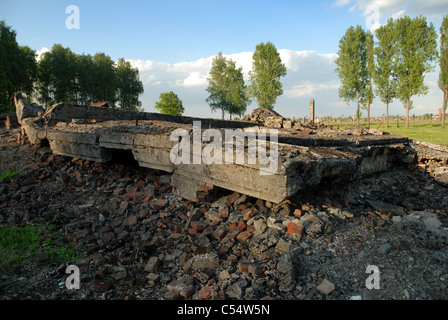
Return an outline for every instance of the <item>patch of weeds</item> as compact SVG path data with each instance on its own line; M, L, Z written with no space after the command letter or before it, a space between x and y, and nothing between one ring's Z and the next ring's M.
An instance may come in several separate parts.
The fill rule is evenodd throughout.
M55 265L75 259L75 251L70 245L62 244L55 239L57 234L48 236L44 234L42 226L35 226L27 225L24 227L15 227L5 226L0 228L0 271L4 272L13 270L17 270L21 268L25 262L37 262L37 256L42 255L47 255L49 259L47 263L51 265ZM57 228L53 225L46 229L53 233L57 232Z
M39 245L40 235L40 231L34 227L28 225L22 228L15 228L7 226L0 229L0 270L4 271L10 268L16 268L22 263L28 251L36 250Z
M7 169L0 173L0 179L4 179L6 180L11 178L21 173L21 170L17 171L14 171L12 170Z

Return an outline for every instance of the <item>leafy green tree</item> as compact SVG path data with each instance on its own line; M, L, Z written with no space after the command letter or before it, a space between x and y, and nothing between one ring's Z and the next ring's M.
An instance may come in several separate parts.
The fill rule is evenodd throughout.
M365 101L368 83L367 58L367 53L366 44L367 38L366 33L359 24L355 29L352 25L346 32L339 42L339 46L338 57L335 62L337 66L335 70L341 81L341 85L339 89L339 97L348 103L356 99L357 107L356 115L357 117L357 124L359 127L360 113L360 101Z
M96 53L93 58L93 62L95 67L95 72L93 82L93 86L95 89L95 93L93 97L96 102L104 101L108 101L111 106L115 105L116 98L117 78L115 71L114 61L108 56L104 53Z
M139 70L136 68L132 68L130 62L126 61L122 58L117 61L115 70L117 79L117 96L116 98L119 104L121 109L130 110L137 110L142 111L141 107L141 103L139 100L139 95L143 93L144 89L143 84L139 77Z
M395 25L397 36L397 52L394 61L393 69L397 76L397 97L402 101L406 102L406 130L409 126L409 118L410 102L413 95L424 95L430 90L424 83L424 74L434 69L432 63L437 57L437 35L432 23L428 24L425 17L420 16L413 19L407 16L395 20Z
M31 97L34 91L34 84L36 80L37 75L37 71L36 52L27 46L20 46L20 58L22 65L23 70L20 74L21 80L20 78L21 88L19 88L23 91L28 98L32 98Z
M14 110L13 99L14 92L21 91L30 96L33 91L33 84L35 80L37 69L35 58L35 52L28 47L24 46L20 47L16 40L16 32L11 27L6 25L5 21L0 21L0 112L9 112Z
M249 100L246 94L246 88L243 77L242 68L243 67L237 68L235 62L231 59L226 59L221 52L213 59L211 70L207 79L209 84L206 90L209 94L209 96L206 100L209 104L212 111L221 110L223 120L227 111L232 118L232 114L240 116L246 111L247 105Z
M279 53L276 48L271 42L258 44L252 58L253 62L252 69L249 73L251 83L248 88L249 95L256 98L259 107L264 108L273 109L277 97L283 94L282 85L279 78L286 76L287 71L285 64L282 63Z
M141 102L137 99L143 91L143 85L139 78L138 68L132 68L130 63L121 58L116 63L104 53L97 53L93 56L86 54L78 55L58 44L53 46L52 50L43 54L39 63L37 71L38 77L38 86L40 101L48 105L52 103L64 101L86 105L95 102L107 101L113 107L118 101L122 109L141 111Z
M76 63L77 57L69 48L65 48L59 44L55 44L50 51L44 53L41 58L38 68L38 88L41 100L48 106L49 103L60 102L73 102L77 100L77 67Z
M397 80L394 74L393 67L393 60L396 54L396 29L394 26L394 21L392 18L388 20L387 24L382 26L375 31L378 40L375 47L375 52L376 70L374 74L374 81L376 85L376 93L380 98L382 102L386 104L386 128L389 128L389 105L396 96L396 92Z
M442 111L442 128L445 129L445 121L447 105L448 95L448 14L443 17L442 23L440 29L440 58L439 62L440 66L439 80L438 83L439 87L443 92L443 96L444 96L443 100Z
M213 112L219 109L222 111L222 119L224 119L224 115L228 108L228 101L226 98L227 94L226 87L227 65L227 61L221 52L213 59L211 69L207 80L209 84L207 90L209 93L209 97L205 100L209 104L212 111Z
M94 63L93 58L90 54L83 54L77 56L76 61L77 93L77 97L76 101L72 101L84 105L89 105L93 102L98 102L95 99L96 90L94 82L95 80L96 68Z
M184 109L182 102L178 97L173 91L162 93L161 92L158 103L157 101L154 108L158 109L162 114L174 115L178 115L178 116L182 115L185 110Z
M49 55L49 51L42 54L42 55L37 68L37 88L38 92L39 100L47 109L54 101L54 86L51 71L51 63Z
M243 116L247 108L247 106L250 102L249 98L247 95L247 88L245 84L242 69L242 67L236 68L235 60L229 59L228 63L228 67L227 74L228 75L227 82L228 94L230 103L229 106L228 111L231 120L233 115L239 116L239 117Z

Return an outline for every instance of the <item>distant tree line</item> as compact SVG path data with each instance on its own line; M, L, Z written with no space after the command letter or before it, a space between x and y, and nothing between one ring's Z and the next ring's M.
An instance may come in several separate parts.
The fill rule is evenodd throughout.
M437 48L437 34L432 23L428 24L425 17L420 16L412 19L407 16L396 19L389 19L387 23L375 31L376 43L372 33L363 30L361 26L350 27L340 40L335 72L337 73L341 81L339 92L340 98L347 102L356 101L357 105L356 115L358 126L361 113L360 105L367 110L367 118L370 119L370 106L376 95L386 106L386 127L388 127L389 111L389 104L395 99L401 100L406 110L406 130L409 125L409 112L412 108L412 97L416 95L426 95L430 88L424 84L424 74L434 70L434 63L439 61L440 65L439 87L444 93L442 127L445 128L445 113L447 105L448 91L448 15L445 15L440 29L441 37L440 57Z
M43 53L39 61L36 60L36 52L25 46L18 46L16 39L16 32L3 21L0 21L0 112L9 112L14 110L13 99L14 92L22 91L28 99L35 99L47 107L57 102L68 102L76 104L89 105L94 102L107 101L111 106L129 110L142 110L139 97L144 91L142 82L139 77L139 71L122 58L115 62L106 53L97 53L93 56L89 54L77 54L59 44L55 44L50 51Z

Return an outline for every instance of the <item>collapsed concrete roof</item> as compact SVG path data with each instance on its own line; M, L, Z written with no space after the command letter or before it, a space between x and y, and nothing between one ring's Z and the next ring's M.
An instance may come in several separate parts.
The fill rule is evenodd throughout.
M202 184L209 184L273 202L278 203L292 196L302 189L316 186L327 178L333 181L350 181L366 175L386 170L397 163L414 161L415 152L409 145L409 139L400 136L369 134L345 132L331 129L318 131L311 128L296 127L277 129L275 139L269 128L250 121L229 121L164 115L156 113L139 112L83 106L60 103L51 107L43 114L33 114L28 118L22 118L21 124L31 143L39 145L47 141L54 154L102 162L111 161L115 151L120 150L130 153L140 166L164 171L172 173L172 181L179 195L190 200L195 200ZM255 137L258 145L263 134L267 135L266 148L267 153L277 152L277 166L275 171L264 175L267 165L260 160L260 154L253 154L249 141L245 140L242 150L244 159L252 158L258 160L253 163L236 161L237 153L233 145L221 144L221 163L210 163L207 159L216 143L201 140L199 146L194 142L195 135L218 134L224 135L232 129L237 134ZM172 158L173 150L181 145L181 139L189 158L201 158L200 163L175 163ZM17 114L28 114L22 111L32 105L17 96L16 103ZM183 131L178 140L172 138L177 129ZM229 162L225 152L230 150L233 161ZM213 154L214 161L220 158ZM200 122L200 127L193 125Z

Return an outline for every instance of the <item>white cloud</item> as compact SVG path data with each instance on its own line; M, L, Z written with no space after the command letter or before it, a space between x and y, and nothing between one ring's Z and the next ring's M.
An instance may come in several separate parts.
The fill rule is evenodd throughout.
M292 88L285 91L284 94L290 98L306 97L313 98L318 92L322 91L326 91L336 89L338 89L340 85L338 84L305 84L303 85L298 85Z
M366 17L366 9L369 7L374 7L378 9L380 13L381 20L385 22L389 17L402 11L410 15L423 15L429 18L440 18L446 13L447 5L446 0L425 0L423 4L421 0L354 0L354 4L350 7L349 11L358 11ZM333 4L333 6L341 7L349 4L353 2L348 0L336 0Z
M48 52L51 50L45 47L40 48L42 49L36 51L37 58L36 56L37 61L40 61L41 58L43 53Z
M207 82L207 75L203 75L199 72L191 72L189 76L182 81L181 84L182 85L186 87L197 86L205 85Z
M405 16L406 10L401 10L393 14L392 15L391 17L395 20L396 20L404 16Z

